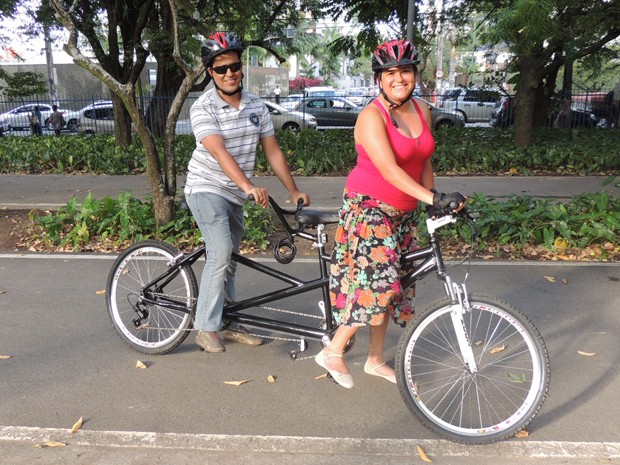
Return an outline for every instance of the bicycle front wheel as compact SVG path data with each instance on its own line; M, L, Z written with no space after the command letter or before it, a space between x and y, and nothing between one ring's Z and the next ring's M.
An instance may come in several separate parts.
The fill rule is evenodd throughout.
M471 444L485 444L501 440L514 434L530 422L541 408L549 389L549 359L547 349L538 331L526 316L505 302L485 296L474 295L470 297L471 310L464 315L465 328L479 370L472 374L462 357L452 319L449 299L443 299L429 306L408 325L401 337L396 357L397 381L401 395L411 412L428 428L441 436L454 441Z
M170 273L168 263L179 254L177 249L161 241L149 240L131 246L118 257L109 274L107 285L107 307L113 325L123 341L136 351L149 354L163 354L171 351L183 342L188 335L192 326L195 309L195 301L198 291L195 275L188 264Z

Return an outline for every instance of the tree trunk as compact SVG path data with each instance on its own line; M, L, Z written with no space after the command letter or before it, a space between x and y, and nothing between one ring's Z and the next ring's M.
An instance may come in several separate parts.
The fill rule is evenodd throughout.
M533 119L536 102L536 97L540 82L535 73L538 65L535 60L522 57L517 62L517 66L520 73L520 83L518 92L515 101L515 145L518 147L528 146L532 143L533 137Z
M115 139L117 145L121 146L122 148L127 149L132 143L131 122L131 118L121 98L112 92L112 99L114 111Z

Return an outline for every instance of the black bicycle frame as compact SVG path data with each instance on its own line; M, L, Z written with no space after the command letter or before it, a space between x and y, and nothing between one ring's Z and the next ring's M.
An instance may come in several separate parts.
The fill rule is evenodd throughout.
M335 328L331 313L331 304L329 296L329 268L330 256L325 253L326 236L323 235L323 225L318 225L316 234L307 233L303 227L299 229L292 229L282 214L295 214L284 210L275 205L276 212L290 239L297 237L312 241L316 244L321 274L318 278L306 281L233 252L231 259L251 269L272 277L289 285L284 288L258 295L239 301L225 304L223 316L227 320L258 328L316 340L330 339ZM268 318L241 312L247 309L321 288L325 311L323 329L287 322L273 318ZM178 301L164 295L164 287L175 278L183 267L193 265L205 252L205 246L201 247L186 255L182 254L172 260L167 271L142 288L143 302L191 314L193 307L189 309L183 301ZM441 280L445 275L445 269L438 240L431 234L429 246L407 253L401 257L401 266L412 269L404 275L402 282L403 289L408 288L433 271L437 271ZM414 263L420 260L424 260L419 265Z

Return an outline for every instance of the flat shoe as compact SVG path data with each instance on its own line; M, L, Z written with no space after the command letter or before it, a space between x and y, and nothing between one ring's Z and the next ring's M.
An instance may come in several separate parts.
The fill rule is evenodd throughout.
M371 367L367 361L364 366L364 372L370 375L377 376L387 380L388 381L392 383L396 384L396 381L395 374L389 375L383 375L376 371L379 368L387 364L385 362L381 364L374 367Z
M334 371L327 368L325 361L326 358L337 357L343 358L343 354L335 354L325 355L323 349L315 356L315 360L317 364L329 372L329 373L336 382L344 388L351 389L354 385L352 376L349 374L345 374Z

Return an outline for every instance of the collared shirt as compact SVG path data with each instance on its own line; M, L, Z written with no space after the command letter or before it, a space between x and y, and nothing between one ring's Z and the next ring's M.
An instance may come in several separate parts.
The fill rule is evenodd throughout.
M189 163L185 189L186 195L196 192L211 192L219 195L236 204L243 204L246 197L244 192L225 174L216 160L200 142L207 136L219 135L223 138L225 146L248 178L252 178L255 162L257 146L261 139L275 134L273 124L268 109L259 97L242 91L240 107L238 109L224 101L215 89L211 89L198 98L190 110L190 120L196 140L196 145Z

